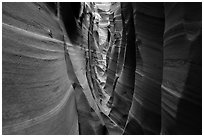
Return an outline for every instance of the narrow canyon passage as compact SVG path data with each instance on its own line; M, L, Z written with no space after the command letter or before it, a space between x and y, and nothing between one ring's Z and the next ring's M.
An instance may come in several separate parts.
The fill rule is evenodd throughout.
M170 2L58 2L8 2L2 2L2 134L7 135L103 135L187 135L202 134L202 2L180 2L176 3Z

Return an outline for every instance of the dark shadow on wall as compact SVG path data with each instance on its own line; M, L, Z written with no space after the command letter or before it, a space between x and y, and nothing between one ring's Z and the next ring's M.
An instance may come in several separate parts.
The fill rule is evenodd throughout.
M60 16L63 21L67 34L70 39L71 42L75 44L76 44L81 41L79 39L81 35L81 28L78 21L79 20L79 16L81 15L79 15L81 8L81 3L79 2L63 2L61 3L60 4L60 8L59 6L60 12Z

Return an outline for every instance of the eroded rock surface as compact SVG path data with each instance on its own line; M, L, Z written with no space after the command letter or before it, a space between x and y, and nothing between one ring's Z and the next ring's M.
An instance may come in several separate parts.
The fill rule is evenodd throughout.
M202 3L159 3L147 2L143 3L117 2L73 2L59 3L55 2L49 3L2 3L2 134L57 134L118 135L125 134L129 135L166 134L202 134L202 47Z

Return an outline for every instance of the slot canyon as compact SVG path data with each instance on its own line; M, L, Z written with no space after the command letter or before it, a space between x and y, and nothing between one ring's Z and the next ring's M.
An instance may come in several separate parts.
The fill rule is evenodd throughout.
M202 135L202 2L2 2L2 135L8 135Z

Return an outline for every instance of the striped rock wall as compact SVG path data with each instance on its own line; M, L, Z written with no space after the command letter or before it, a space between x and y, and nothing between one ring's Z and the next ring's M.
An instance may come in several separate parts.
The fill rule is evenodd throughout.
M201 3L141 3L132 3L136 37L136 58L135 89L133 97L132 104L123 134L201 134L201 99L201 38Z
M201 3L165 3L164 6L165 19L164 42L163 48L164 60L163 72L162 91L162 125L161 134L201 134L202 124L201 120L202 118L202 75L202 38L202 17L201 10L202 12L202 7Z
M161 86L163 66L163 42L164 22L163 7L163 3L147 3L149 4L141 3L133 3L132 5L134 10L133 11L136 38L135 38L138 49L137 53L141 56L137 56L136 60L137 66L136 64L135 79L135 86L132 104L131 108L129 112L129 115L126 127L125 132L128 132L132 134L159 134L161 127ZM134 128L137 126L139 130L132 130L133 126Z
M202 134L202 86L201 82L202 66L202 16L202 3L129 3L125 2L119 3L87 2L81 3L77 2L73 3L4 3L2 5L2 134L45 134L50 135L58 134L62 135L69 134L101 134L105 135L120 134L198 134ZM103 20L99 27L103 26L105 30L104 37L105 43L100 44L100 37L96 21L100 14ZM102 6L99 11L96 7L97 4ZM110 39L106 34L110 30ZM107 68L105 72L105 63Z
M50 3L3 3L3 15L2 17L3 21L2 26L3 30L2 34L3 38L2 49L2 81L3 85L2 96L2 126L3 134L88 134L107 134L107 132L98 107L91 91L91 84L88 78L90 69L87 62L88 58L86 51L90 50L88 44L89 44L87 35L89 31L90 19L87 14L89 13L84 12L85 16L81 27L83 34L83 39L80 39L81 35L76 38L78 43L81 43L80 40L84 42L84 45L75 45L75 39L70 40L67 34L68 30L66 24L62 24L67 21L71 23L64 15L65 11L70 9L63 7L70 6L70 3L62 4L60 14L56 13L56 4ZM84 5L85 11L90 10L88 6ZM79 3L72 3L74 7L78 7ZM77 31L81 31L79 27Z
M108 105L113 104L109 115L114 122L123 129L123 134L201 134L201 105L202 100L201 83L201 65L201 44L202 46L201 33L201 3L121 3L122 15L127 15L122 18L125 23L127 24L122 26L126 32L126 47L124 65L120 75L118 75L117 80L112 85L115 89L110 100ZM131 43L128 39L130 36L135 49L130 50L132 47L127 44ZM127 28L134 28L135 33ZM134 22L132 27L130 22ZM127 72L128 68L133 68L128 71ZM134 21L130 21L132 17ZM135 79L133 74L135 71ZM132 51L132 54L127 52ZM124 9L128 6L127 10ZM124 32L122 36L124 38ZM119 62L120 60L115 61Z
M123 25L126 29L126 31L123 36L127 40L126 49L124 60L124 64L123 65L121 74L118 79L116 83L116 86L112 95L113 102L112 104L112 108L110 113L110 117L121 127L124 128L127 118L128 114L132 101L132 95L134 91L134 83L135 75L134 77L135 67L135 42L134 37L135 39L135 33L133 28L134 28L132 12L132 8L130 3L121 3L121 6L123 14L125 20Z
M72 82L67 73L67 69L65 57L63 33L51 10L43 3L3 3L3 15L2 19L3 23L2 27L3 31L2 48L2 82L3 86L2 91L2 126L3 134L79 134L78 123L78 118L76 106L74 90L72 86ZM72 67L69 71L73 71Z
M105 88L106 93L110 95L110 97L113 89L113 84L114 82L117 69L117 62L120 50L122 34L122 21L120 17L121 16L120 3L115 4L113 3L110 9L114 9L116 10L112 11L113 13L113 18L114 28L112 32L111 30L112 35L111 42L111 51L110 56L106 57L109 58L108 63L107 73L107 78ZM111 8L113 7L115 7L115 8Z

